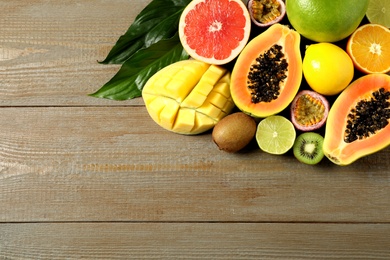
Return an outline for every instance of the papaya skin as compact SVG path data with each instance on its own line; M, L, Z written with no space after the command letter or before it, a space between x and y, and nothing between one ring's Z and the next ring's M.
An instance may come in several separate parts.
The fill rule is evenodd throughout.
M329 112L326 125L324 141L323 146L323 150L326 157L335 164L344 166L349 165L360 158L374 153L390 145L390 124L379 130L375 134L363 139L359 139L355 141L348 143L344 141L346 126L349 112L360 100L371 97L371 93L383 87L386 91L390 91L390 76L385 74L368 74L352 82L337 98L333 104Z
M284 25L277 23L268 28L268 29L251 40L243 50L237 59L232 72L230 89L233 100L238 108L243 112L257 118L262 118L279 113L283 110L291 103L298 91L302 80L302 59L300 49L300 34ZM253 103L251 100L251 93L248 88L247 81L248 74L250 70L251 65L255 63L257 57L261 54L268 50L275 44L277 44L283 47L284 58L286 58L288 63L287 77L281 87L278 98L270 102L265 102Z

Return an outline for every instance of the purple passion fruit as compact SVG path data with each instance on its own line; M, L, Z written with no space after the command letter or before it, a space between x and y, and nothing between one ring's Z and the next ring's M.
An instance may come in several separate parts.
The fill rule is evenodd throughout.
M251 19L253 23L257 26L262 27L266 27L281 21L286 13L285 3L281 0L248 0L248 8Z
M325 97L321 95L314 91L306 90L302 90L297 94L292 103L290 107L291 116L291 120L294 125L298 130L305 131L312 131L321 128L325 123L328 115L329 109L329 103Z

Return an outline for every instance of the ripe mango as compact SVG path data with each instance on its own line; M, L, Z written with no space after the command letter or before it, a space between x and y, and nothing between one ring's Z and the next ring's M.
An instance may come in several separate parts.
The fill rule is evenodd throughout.
M224 117L230 113L235 106L230 94L230 72L226 69L220 66L212 65L196 60L191 59L176 62L162 69L153 75L146 83L142 91L142 97L148 112L151 117L157 124L170 131L181 134L190 135L200 134L212 128Z

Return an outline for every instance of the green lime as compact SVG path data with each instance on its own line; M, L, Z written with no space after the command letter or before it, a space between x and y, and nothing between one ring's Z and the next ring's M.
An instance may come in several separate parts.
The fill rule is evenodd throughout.
M284 117L279 115L273 115L265 118L258 124L256 134L256 139L260 149L267 153L280 155L285 153L292 148L296 137L296 132L294 127L291 121Z
M368 6L369 0L290 0L286 0L286 13L289 20L294 29L308 39L318 42L335 42L346 38L355 31L365 16Z
M366 14L367 18L368 19L370 23L379 24L384 26L388 28L390 28L390 1L388 0L370 0Z

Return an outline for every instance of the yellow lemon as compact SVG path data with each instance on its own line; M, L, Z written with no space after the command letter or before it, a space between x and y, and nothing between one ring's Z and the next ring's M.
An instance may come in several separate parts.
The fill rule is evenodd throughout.
M354 75L354 65L349 55L341 48L334 44L325 42L310 45L307 47L303 61L303 74L309 86L315 91L324 95L330 96L338 94L347 87L352 80Z

